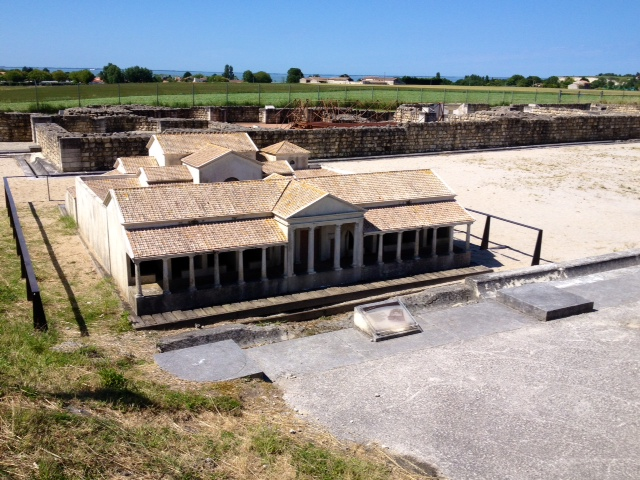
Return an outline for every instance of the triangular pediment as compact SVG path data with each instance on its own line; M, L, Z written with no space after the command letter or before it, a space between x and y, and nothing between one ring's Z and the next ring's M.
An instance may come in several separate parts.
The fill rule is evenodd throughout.
M327 194L303 207L294 213L293 213L287 218L313 217L318 216L336 215L343 214L360 213L364 214L364 209L360 208L331 195Z

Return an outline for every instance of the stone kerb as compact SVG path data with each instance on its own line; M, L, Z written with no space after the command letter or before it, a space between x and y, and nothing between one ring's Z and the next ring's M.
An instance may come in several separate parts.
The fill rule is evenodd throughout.
M490 273L467 278L464 283L471 289L477 298L494 298L498 290L505 288L511 288L533 283L567 279L613 270L640 265L640 248L626 251L588 257L581 259L530 267L503 272Z

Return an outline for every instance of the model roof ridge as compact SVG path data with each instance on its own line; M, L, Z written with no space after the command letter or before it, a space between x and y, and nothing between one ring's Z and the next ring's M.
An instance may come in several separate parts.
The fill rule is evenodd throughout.
M287 140L284 140L279 142L261 149L262 152L271 153L271 154L284 153L309 153L311 152Z

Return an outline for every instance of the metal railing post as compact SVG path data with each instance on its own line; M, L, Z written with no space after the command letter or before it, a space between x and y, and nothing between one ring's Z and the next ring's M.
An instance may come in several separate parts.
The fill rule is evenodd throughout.
M484 228L483 237L482 237L480 249L483 250L489 249L488 248L490 233L491 216L487 215Z
M531 266L539 265L540 261L541 254L541 250L543 234L543 230L539 230L537 238L533 256Z

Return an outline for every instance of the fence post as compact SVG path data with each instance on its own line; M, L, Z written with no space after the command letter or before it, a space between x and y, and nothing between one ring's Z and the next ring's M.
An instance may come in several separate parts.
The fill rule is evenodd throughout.
M291 101L291 84L289 84L288 91L288 103L292 102Z
M561 104L562 98L562 90L559 90L558 97L558 104Z
M577 96L578 100L578 104L580 104L581 94L580 90L578 90L578 94Z
M502 102L501 102L504 106L505 101L506 91L503 91L503 92Z
M396 98L396 104L400 103L399 102L399 87L397 87Z
M39 292L32 293L32 294L30 299L32 303L33 323L34 329L46 332L48 328L47 322L43 306L41 297Z
M487 95L487 104L490 105L490 92L492 91L488 90Z
M317 94L317 101L319 104L320 98L320 85L318 85Z
M442 102L443 104L446 103L446 87L444 90L443 102Z
M469 92L468 88L466 91L465 102L467 104L468 104Z
M539 265L540 261L541 253L541 249L543 233L543 230L539 230L535 247L532 261L531 266Z
M603 98L604 90L601 90L600 97L600 101L602 104Z
M36 110L40 111L39 110L39 101L38 97L37 82L34 81L35 94L36 106Z
M537 104L538 89L536 88L534 99L534 103Z
M229 95L229 82L225 83L226 91L226 96L225 105L228 105L229 101L228 97Z
M490 234L490 230L491 216L487 215L484 228L483 237L482 237L480 249L483 250L489 249L488 248Z

